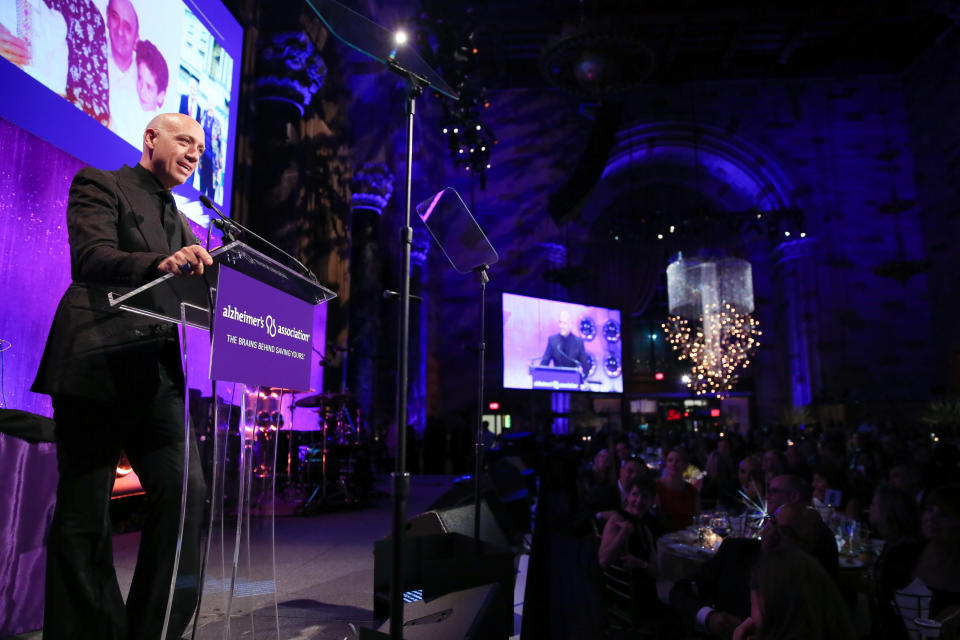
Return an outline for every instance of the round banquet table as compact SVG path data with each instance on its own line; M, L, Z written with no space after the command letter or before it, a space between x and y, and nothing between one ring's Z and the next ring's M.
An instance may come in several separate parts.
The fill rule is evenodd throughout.
M696 527L692 526L682 530L663 535L657 542L657 559L658 565L657 592L661 601L668 602L669 591L676 581L692 577L700 565L713 556L723 539L712 532L707 533L703 544L700 544Z

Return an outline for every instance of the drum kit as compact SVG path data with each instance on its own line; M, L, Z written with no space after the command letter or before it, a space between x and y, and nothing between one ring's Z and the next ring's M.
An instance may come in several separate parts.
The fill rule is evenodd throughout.
M286 460L287 491L303 497L302 502L293 510L297 515L306 514L329 507L358 506L366 500L372 483L368 446L358 410L350 411L351 394L334 392L311 395L294 400L291 406L291 428L287 430L285 442L280 444L278 459ZM306 410L317 416L312 420L304 420L298 417L298 410Z
M253 422L249 452L253 478L267 481L275 486L280 500L292 506L293 514L302 515L322 510L363 505L371 495L373 477L370 462L370 437L358 410L351 410L353 395L348 392L321 393L312 395L294 394L280 388L256 387L247 389L240 407L224 403L220 405L219 419L230 425L224 464L235 470L241 459L239 416L241 409L246 423ZM200 407L192 419L197 429L199 454L208 473L216 453L213 449L214 441L212 403L211 398L191 398ZM118 476L129 470L119 467Z

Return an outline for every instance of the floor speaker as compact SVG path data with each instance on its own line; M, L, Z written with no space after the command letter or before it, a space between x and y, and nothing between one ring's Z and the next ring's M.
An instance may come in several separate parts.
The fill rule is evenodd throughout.
M474 536L475 509L473 503L458 507L442 509L435 509L416 515L406 523L405 535L414 536L447 533L459 533L468 537ZM509 541L499 525L486 500L481 500L480 527L480 539L489 543L509 548Z
M513 599L516 571L514 554L508 549L456 533L443 533L403 537L402 560L403 573L401 585L403 591L422 589L424 597L428 599L459 591L493 583L501 586L492 617L508 636L513 624ZM374 618L381 620L390 616L390 592L392 580L392 565L393 541L389 537L374 543Z
M498 584L489 584L455 592L427 600L404 604L403 640L492 640L505 639L509 636L495 622L492 613L500 596ZM389 639L390 623L389 618L375 633L362 628L359 640Z

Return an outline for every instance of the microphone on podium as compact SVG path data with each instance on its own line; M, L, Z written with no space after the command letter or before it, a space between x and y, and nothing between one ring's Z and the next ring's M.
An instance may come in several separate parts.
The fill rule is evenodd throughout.
M219 218L212 220L212 224L222 231L226 237L232 240L236 240L238 236L237 231L245 233L255 238L291 260L314 282L318 282L316 275L298 259L249 229L226 217L222 213L205 194L201 194L199 198L201 203L207 208L216 213Z

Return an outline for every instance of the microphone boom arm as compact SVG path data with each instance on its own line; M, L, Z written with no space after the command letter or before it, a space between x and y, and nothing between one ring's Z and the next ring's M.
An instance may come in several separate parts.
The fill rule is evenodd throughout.
M230 219L223 215L220 211L205 194L200 194L200 200L203 206L211 210L219 216L219 220L214 220L213 223L219 229L221 229L226 237L236 240L237 236L233 232L234 227L248 234L293 261L304 273L308 277L315 282L319 282L315 274L298 259L251 230Z

